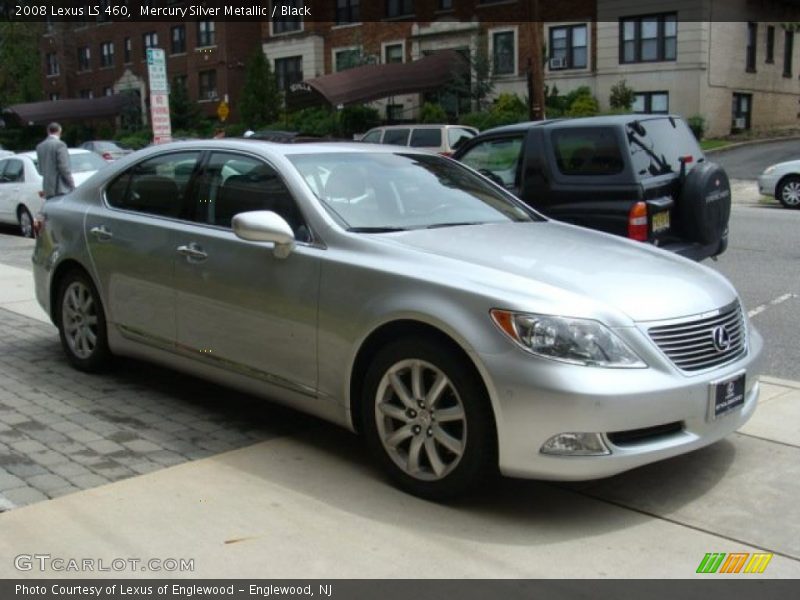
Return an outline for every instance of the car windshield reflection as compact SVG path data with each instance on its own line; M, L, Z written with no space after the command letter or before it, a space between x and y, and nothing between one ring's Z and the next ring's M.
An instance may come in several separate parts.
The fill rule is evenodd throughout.
M294 155L288 157L314 194L328 211L352 232L383 233L403 230L492 223L533 221L538 219L536 215L490 184L458 164L433 155L394 153L341 153Z

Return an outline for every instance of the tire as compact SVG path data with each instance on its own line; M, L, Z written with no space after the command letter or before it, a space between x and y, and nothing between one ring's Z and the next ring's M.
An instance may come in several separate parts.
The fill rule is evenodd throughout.
M490 406L483 384L472 365L456 355L451 347L422 336L398 340L386 346L377 353L366 374L363 390L361 424L369 450L395 484L404 491L423 498L441 501L461 495L497 471L496 431ZM431 392L439 389L432 401L427 400Z
M776 198L784 207L797 209L800 208L800 176L790 176L783 179L779 184L776 191Z
M710 245L719 242L727 231L731 210L731 190L727 175L723 168L713 163L703 162L695 166L688 174L683 184L678 206L678 211L682 228L687 239L705 245Z
M21 233L23 237L30 238L34 238L33 225L33 219L28 209L24 206L20 206L17 211L18 221Z
M95 286L87 274L79 270L71 270L60 280L57 304L57 321L62 347L70 363L77 369L88 372L99 372L104 370L110 362L111 354L108 346L106 321L102 304Z

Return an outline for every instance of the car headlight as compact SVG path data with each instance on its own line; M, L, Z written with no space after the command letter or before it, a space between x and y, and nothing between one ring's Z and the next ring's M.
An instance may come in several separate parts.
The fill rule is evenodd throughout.
M775 166L768 166L764 171L762 175L768 175L774 172L776 168Z
M493 308L490 313L495 324L509 337L522 348L534 355L571 364L611 368L646 368L646 364L628 345L608 328L597 321L564 317L512 312Z

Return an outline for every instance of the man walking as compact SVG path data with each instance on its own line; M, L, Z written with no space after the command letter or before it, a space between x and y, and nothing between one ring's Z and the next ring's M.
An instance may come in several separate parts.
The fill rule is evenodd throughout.
M60 140L62 127L57 123L53 122L48 125L47 130L48 134L47 138L38 144L36 148L39 170L43 179L43 190L45 199L65 194L73 190L75 186L70 167L68 150L66 144Z

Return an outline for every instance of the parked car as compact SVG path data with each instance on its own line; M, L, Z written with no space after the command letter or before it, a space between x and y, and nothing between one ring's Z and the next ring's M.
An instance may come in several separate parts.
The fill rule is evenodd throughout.
M18 224L24 237L33 237L33 216L38 213L45 201L41 195L42 187L42 178L37 167L36 152L25 152L0 159L0 222ZM87 179L99 169L106 166L106 162L93 153L83 149L69 149L70 165L76 186Z
M79 370L102 370L113 355L138 356L292 406L363 434L372 455L403 490L431 499L461 494L496 470L517 477L570 480L603 477L709 445L744 425L756 409L761 338L749 322L735 289L719 273L648 245L550 220L462 164L427 152L356 143L276 144L247 140L209 140L161 145L114 163L70 195L45 203L33 256L36 297L58 328L66 359Z
M761 194L774 197L786 208L800 208L800 160L793 160L772 165L766 168L758 179L759 190Z
M449 156L465 141L474 137L478 134L478 130L471 127L459 125L429 125L397 125L377 127L370 130L360 138L360 142L388 144L421 148Z
M555 219L649 243L699 261L723 253L727 247L731 197L729 181L723 168L707 160L690 129L680 117L664 115L622 115L523 123L488 130L464 144L453 157L474 168L515 194L532 207Z
M88 141L81 144L80 148L94 152L99 155L105 160L109 162L116 160L132 152L132 150L121 146L118 142L104 140L102 141Z

